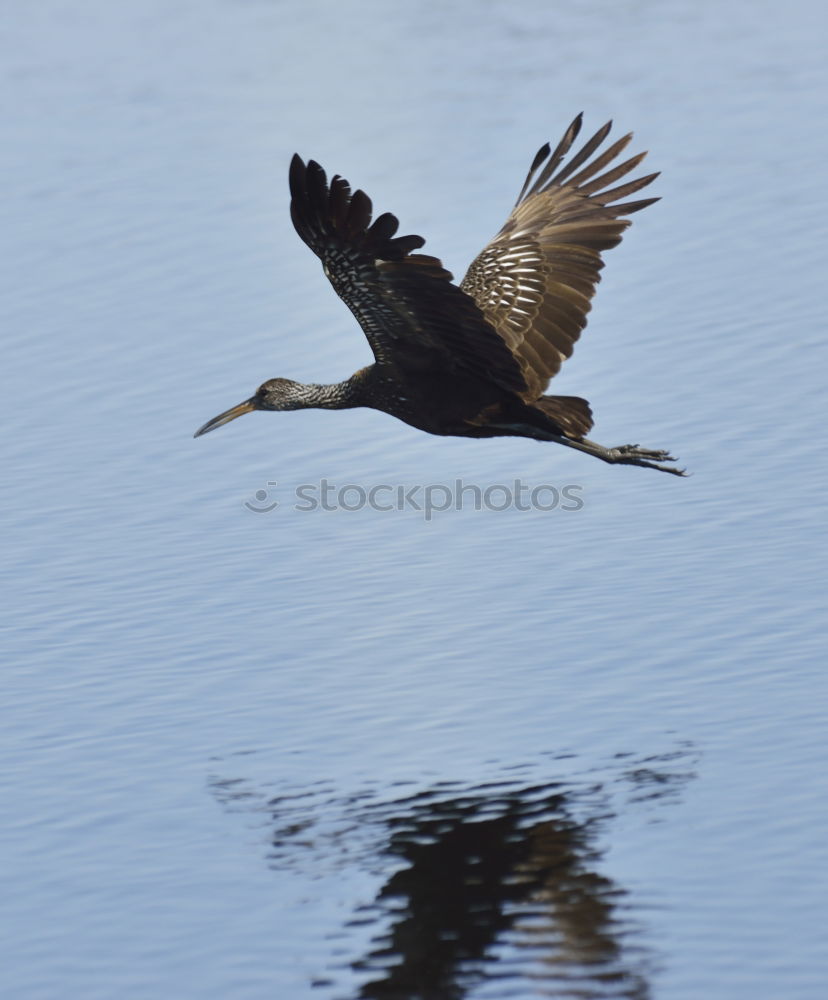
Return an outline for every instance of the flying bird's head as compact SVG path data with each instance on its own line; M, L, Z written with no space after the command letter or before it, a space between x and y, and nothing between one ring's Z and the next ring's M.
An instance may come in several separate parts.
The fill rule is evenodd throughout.
M218 428L244 414L257 410L284 411L304 408L308 405L307 394L307 387L299 383L283 378L274 378L263 383L251 398L220 414L203 425L194 435L196 437Z
M285 378L275 378L267 381L260 386L253 398L254 409L281 411L305 408L307 404L307 386Z

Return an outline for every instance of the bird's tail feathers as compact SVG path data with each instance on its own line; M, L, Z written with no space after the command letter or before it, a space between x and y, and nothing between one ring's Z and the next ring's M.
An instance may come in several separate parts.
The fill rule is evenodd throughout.
M557 423L568 437L582 438L590 431L593 425L592 411L588 402L584 398L568 396L542 396L532 404Z

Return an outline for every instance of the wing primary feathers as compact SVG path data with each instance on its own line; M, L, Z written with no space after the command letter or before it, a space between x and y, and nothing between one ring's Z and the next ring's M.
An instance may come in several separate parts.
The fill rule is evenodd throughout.
M584 190L583 183L591 178L616 158L632 139L632 132L619 139L574 177L570 178L570 184Z
M397 237L389 241L389 246L393 252L391 256L395 259L406 256L412 251L420 248L425 245L425 239L416 235L409 235L407 236Z
M620 179L636 167L645 157L647 153L641 153L629 159L579 188L580 191L588 195L597 194L609 185Z
M340 221L345 218L350 197L350 187L347 181L338 175L331 179L329 198L328 199L329 216L333 225L338 225Z
M324 229L327 221L328 191L325 171L317 162L310 160L306 173L306 182L308 198L308 202L314 216L314 221L320 228Z
M584 163L597 148L601 143L609 132L612 126L612 121L609 121L600 129L595 134L561 171L554 178L552 183L559 185Z
M534 174L549 154L551 149L548 141L540 148L533 161L515 204L519 204L522 200L531 181Z
M533 195L543 188L547 181L551 178L552 174L568 151L579 133L582 125L583 113L577 115L564 134L558 145L552 153L546 165L528 193L527 197Z
M394 236L399 226L397 218L393 214L385 212L376 218L367 233L367 236L372 240L387 240Z
M601 192L600 197L601 202L607 205L639 190L646 186L659 176L659 171L629 182L612 189Z
M639 201L621 204L612 206L613 210L617 210L620 214L631 214L641 210L661 200L659 196L654 198L644 199Z
M353 240L366 230L371 221L372 205L370 198L362 191L358 189L352 194L345 227L347 239Z
M306 169L304 163L298 154L294 154L291 160L289 171L289 187L292 196L298 199L305 191L305 186L304 181Z

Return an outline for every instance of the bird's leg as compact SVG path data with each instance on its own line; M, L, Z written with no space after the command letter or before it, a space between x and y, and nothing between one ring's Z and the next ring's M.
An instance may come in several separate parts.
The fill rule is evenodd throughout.
M667 451L643 449L636 445L624 445L612 448L606 448L588 439L574 439L561 435L550 435L551 438L561 444L589 454L611 464L626 464L656 469L680 476L686 476L685 470L661 463L676 461Z

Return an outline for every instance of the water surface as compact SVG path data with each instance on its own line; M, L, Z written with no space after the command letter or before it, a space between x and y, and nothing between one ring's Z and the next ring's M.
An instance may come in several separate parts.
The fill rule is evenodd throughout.
M5 20L3 184L5 387L3 580L6 592L3 719L4 995L16 998L504 997L807 998L822 996L826 975L824 501L828 480L820 452L826 356L822 277L825 236L824 11L807 3L659 4L352 4L240 2L85 4L51 1L10 9ZM534 151L583 109L589 129L611 117L649 153L662 201L643 212L607 266L588 329L555 389L592 400L598 441L671 448L694 474L686 482L530 442L437 440L374 412L256 414L195 442L191 432L269 377L339 380L371 359L365 340L292 230L287 212L286 164L296 150L363 187L458 274L505 219ZM583 509L402 511L294 511L295 489L324 480L341 485L514 484L578 486ZM261 490L281 506L257 514Z

